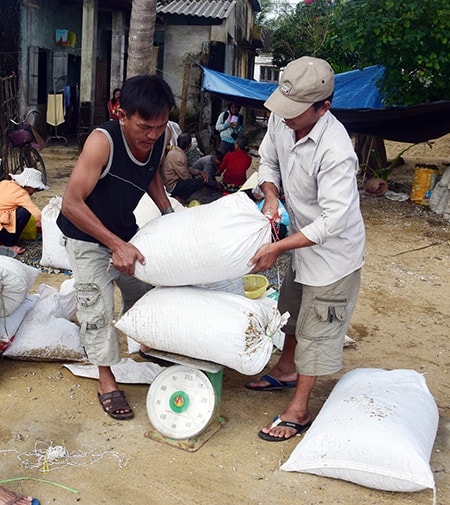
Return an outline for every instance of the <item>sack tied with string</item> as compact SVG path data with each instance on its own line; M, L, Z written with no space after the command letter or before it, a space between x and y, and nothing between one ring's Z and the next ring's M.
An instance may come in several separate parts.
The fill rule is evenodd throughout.
M213 362L226 366L246 375L253 375L261 372L270 359L273 347L272 336L287 322L288 314L282 316L277 309L236 294L191 286L182 287L157 287L148 292L131 307L116 323L117 328L135 340L151 348Z
M142 281L159 286L179 286L218 282L237 278L250 272L252 268L248 266L248 262L262 245L271 242L271 228L269 220L261 213L245 193L236 193L207 204L189 208L182 212L173 213L151 221L142 227L129 242L135 245L145 257L145 266L136 261L135 276Z
M0 255L0 285L1 307L1 316L5 317L13 313L22 303L39 274L39 270L23 263L16 259L8 256Z

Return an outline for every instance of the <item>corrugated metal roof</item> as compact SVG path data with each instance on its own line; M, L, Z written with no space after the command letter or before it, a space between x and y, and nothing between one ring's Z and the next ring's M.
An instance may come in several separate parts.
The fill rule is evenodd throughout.
M227 18L230 8L235 2L235 0L157 0L157 14L170 14L185 15L209 18L222 19Z

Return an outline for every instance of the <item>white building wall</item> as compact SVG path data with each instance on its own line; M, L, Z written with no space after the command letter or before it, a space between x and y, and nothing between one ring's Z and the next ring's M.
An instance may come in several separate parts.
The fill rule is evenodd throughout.
M262 78L261 73L261 67L268 67L273 68L275 72L278 68L274 66L272 62L272 56L270 55L265 54L263 55L259 55L255 57L254 73L253 77L256 81L261 82L267 82L266 80Z

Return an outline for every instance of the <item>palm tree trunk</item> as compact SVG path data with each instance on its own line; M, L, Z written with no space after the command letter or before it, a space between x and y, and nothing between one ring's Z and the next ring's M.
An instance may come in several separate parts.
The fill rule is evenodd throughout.
M128 46L127 78L140 74L148 74L155 73L155 67L153 64L153 43L156 15L156 0L133 0L132 5Z

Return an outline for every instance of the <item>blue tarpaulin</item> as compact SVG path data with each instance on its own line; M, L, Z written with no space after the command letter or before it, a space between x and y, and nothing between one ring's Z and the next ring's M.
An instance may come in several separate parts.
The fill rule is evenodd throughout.
M378 136L388 140L416 143L438 138L450 132L450 101L446 100L403 107L384 107L376 83L383 76L384 66L371 66L363 69L346 72L335 75L335 89L332 104L332 112L346 127L350 133ZM233 101L245 107L263 109L265 101L276 88L277 84L264 83L232 76L215 71L202 66L204 74L202 88L206 91L213 93L228 101Z
M333 107L349 109L362 108L378 109L383 108L379 92L375 84L383 76L384 67L372 66L361 70L355 70L335 75L335 89L333 101ZM251 80L228 75L202 67L204 74L202 86L204 90L231 97L235 100L241 97L243 106L247 100L255 101L259 107L263 107L264 102L279 85Z

